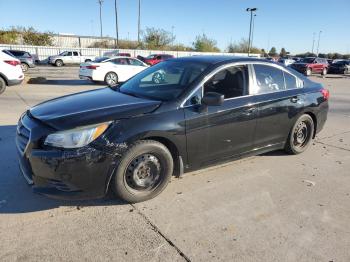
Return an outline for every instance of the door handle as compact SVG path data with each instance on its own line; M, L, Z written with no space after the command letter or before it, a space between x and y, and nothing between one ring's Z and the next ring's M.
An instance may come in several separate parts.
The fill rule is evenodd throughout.
M297 103L299 100L300 99L296 96L293 97L289 100L293 103Z

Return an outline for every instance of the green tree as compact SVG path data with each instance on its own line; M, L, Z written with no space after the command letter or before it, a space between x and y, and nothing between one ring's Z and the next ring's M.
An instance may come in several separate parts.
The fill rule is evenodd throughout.
M172 36L171 32L169 32L163 29L158 29L151 27L153 28L146 28L145 32L143 34L143 41L147 48L152 49L163 49L171 43L172 43L175 37Z
M285 49L286 48L282 48L280 52L280 57L286 57L287 55L287 53Z
M277 56L277 52L275 47L272 47L269 52L268 55L273 57L276 56Z
M32 27L28 27L30 28L24 28L21 30L21 34L23 39L23 43L29 45L48 46L52 46L53 44L52 37L52 33L49 32L41 33L37 31Z
M248 49L249 41L246 39L242 38L240 41L232 43L231 42L227 48L227 51L231 53L248 53ZM256 53L260 54L261 52L261 50L259 48L252 46L250 52L252 53Z
M198 35L193 43L193 47L195 51L202 52L218 52L221 50L217 47L217 43L216 40L208 38L205 34L201 34L203 35Z
M18 39L19 33L16 29L12 28L11 30L0 30L0 43L3 44L16 44Z

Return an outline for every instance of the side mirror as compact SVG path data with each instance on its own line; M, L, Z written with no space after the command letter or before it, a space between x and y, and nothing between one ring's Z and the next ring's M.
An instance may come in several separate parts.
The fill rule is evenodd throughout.
M202 99L202 104L209 106L219 106L223 104L224 100L224 95L219 93L213 92L207 92Z

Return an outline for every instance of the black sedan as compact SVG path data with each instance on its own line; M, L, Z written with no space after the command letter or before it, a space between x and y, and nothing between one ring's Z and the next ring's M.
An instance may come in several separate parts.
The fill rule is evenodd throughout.
M164 61L141 72L120 86L104 88L70 95L48 101L35 106L23 114L18 123L16 140L21 170L28 183L32 185L35 192L59 198L94 198L104 196L110 188L119 197L128 202L139 202L155 197L166 187L172 175L179 177L182 173L202 168L216 163L275 150L284 149L291 154L299 154L307 148L315 136L323 127L327 118L329 92L319 84L311 81L293 70L280 65L259 59L222 56L195 56Z
M343 60L330 64L328 71L328 73L332 74L346 74L350 73L350 60Z

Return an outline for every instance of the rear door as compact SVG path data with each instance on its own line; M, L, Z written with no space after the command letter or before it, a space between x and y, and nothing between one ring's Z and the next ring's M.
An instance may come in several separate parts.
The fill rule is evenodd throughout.
M254 102L258 108L257 123L254 141L254 146L256 149L280 144L285 142L288 136L290 130L296 119L297 114L304 108L304 96L301 92L300 88L302 88L302 81L295 76L289 73L278 66L262 64L255 64L251 66L255 73L254 82L254 87L251 91L255 98Z
M73 54L73 58L72 56L73 63L80 63L84 61L81 61L81 57L79 53L80 52L74 51Z
M195 165L204 166L218 160L222 159L248 151L252 149L254 135L256 123L256 117L257 111L255 107L252 103L254 98L248 95L250 82L249 70L247 65L240 65L238 66L228 66L214 73L209 80L204 83L187 101L184 106L186 122L186 129L188 160L190 164ZM224 94L225 100L221 106L209 106L204 109L200 103L202 95L208 92L215 92Z

